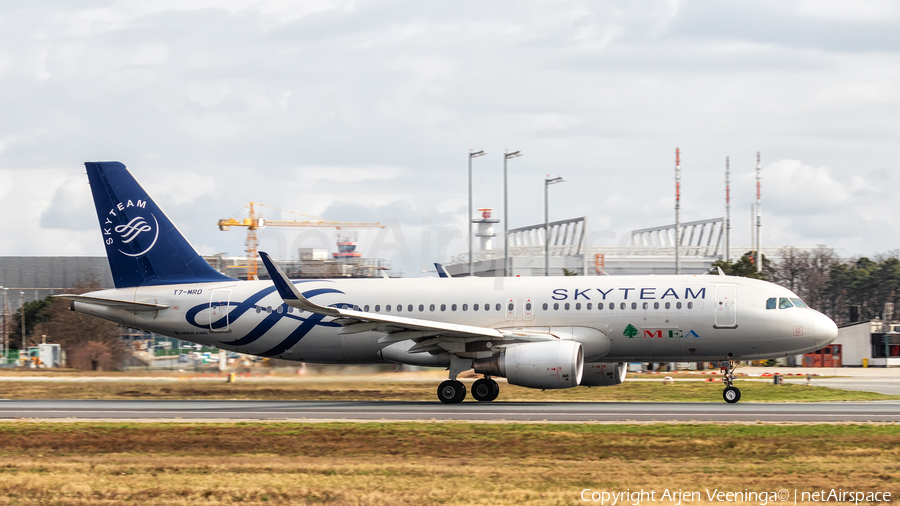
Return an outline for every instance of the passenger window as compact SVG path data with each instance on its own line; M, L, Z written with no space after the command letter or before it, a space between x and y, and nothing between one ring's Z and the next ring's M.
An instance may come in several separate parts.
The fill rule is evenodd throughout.
M375 312L380 312L380 305L375 305Z
M398 304L397 306L397 310L398 312L402 312L402 305Z
M642 304L642 308L645 310L649 309L649 303L645 302Z
M497 311L501 311L501 304L499 303L498 302L495 306L495 310Z
M430 312L434 312L435 310L435 306L434 304L430 304L429 309Z
M598 310L602 310L604 307L604 303L600 302L598 302L597 307Z
M767 299L766 304L766 309L768 310L772 309L776 309L777 302L777 298L772 297L774 298L771 298Z
M571 309L570 308L570 303L565 303L564 309L567 310Z
M680 309L682 308L682 304L681 302L677 302L676 305L676 309Z
M637 308L637 304L638 303L634 302L631 304L631 308L634 310L638 309Z
M554 307L553 305L554 310L559 310L559 303L554 303Z
M413 312L413 305L411 304L409 304L407 309L408 309L409 312Z
M779 309L784 309L793 307L793 305L789 299L787 298L780 298L779 301Z
M592 308L592 303L587 303L586 305L586 309L589 310L593 309Z
M514 305L511 301L508 305L508 311L514 311Z
M293 309L295 309L291 306L288 306L287 311L289 313L293 313Z
M484 304L484 310L486 311L490 311L490 304Z
M387 305L386 308L386 312L391 312L391 305Z
M548 310L548 303L543 303L543 310Z
M369 305L365 305L364 308L364 312L369 312Z
M620 302L620 308L621 310L625 310L626 309L626 305L623 301L621 304Z
M693 302L688 302L687 305L687 309L692 309L693 307Z
M451 310L454 311L458 310L457 309L457 305L456 304L452 304L451 306Z
M267 306L266 311L267 309L267 313L272 313L272 308L271 306Z
M424 305L422 304L420 304L418 310L419 308L419 312L424 312Z
M446 304L442 304L440 307L441 312L446 311Z
M576 310L580 310L582 306L581 307L581 303L576 303L575 308Z
M479 309L479 304L474 304L473 307L473 311L478 311Z
M279 315L280 314L284 311L283 310L282 306L278 306L276 309L276 311Z
M659 303L660 302L654 302L654 309L658 310L660 306Z
M529 301L527 304L526 302L526 309L527 311L531 311L532 309L532 305ZM489 306L485 306L488 308L489 308Z
M262 311L262 308L259 306L256 307L256 312L259 313Z
M793 304L795 307L806 308L808 307L801 299L797 298L790 298L790 300Z
M468 304L463 304L462 306L462 310L465 311L469 310L468 309Z
M669 309L671 308L671 304L670 302L666 302L665 305L665 309Z
M614 310L615 309L615 305L614 303L610 303L609 306L608 306L610 310Z

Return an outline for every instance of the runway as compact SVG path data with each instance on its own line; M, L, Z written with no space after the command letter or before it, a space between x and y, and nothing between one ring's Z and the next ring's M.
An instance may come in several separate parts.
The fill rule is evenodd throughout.
M823 403L639 403L565 402L543 403L502 402L484 403L467 402L456 405L445 405L435 402L339 401L217 401L89 400L0 400L0 420L35 419L82 421L89 420L128 420L141 421L164 420L203 421L253 420L268 421L321 421L325 420L368 421L476 421L547 422L873 422L900 422L900 401Z

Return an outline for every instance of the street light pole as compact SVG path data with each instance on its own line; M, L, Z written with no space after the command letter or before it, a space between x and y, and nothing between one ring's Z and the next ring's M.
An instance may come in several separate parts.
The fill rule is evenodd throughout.
M550 178L548 174L545 180L545 224L544 228L545 256L545 276L549 276L549 202L549 186L553 184L564 182L563 177Z
M26 345L26 334L25 311L25 292L21 290L20 295L20 309L21 319L22 343L21 356L24 357L27 352Z
M504 258L503 277L508 276L509 267L508 266L508 208L507 204L508 200L507 167L507 160L513 158L522 156L519 150L511 153L508 152L504 153L504 169L503 173L504 187Z
M473 217L472 213L473 205L472 165L472 160L473 158L486 155L485 151L473 152L471 149L468 158L468 245L469 253L468 257L469 277L474 276L473 255L473 240L472 227Z

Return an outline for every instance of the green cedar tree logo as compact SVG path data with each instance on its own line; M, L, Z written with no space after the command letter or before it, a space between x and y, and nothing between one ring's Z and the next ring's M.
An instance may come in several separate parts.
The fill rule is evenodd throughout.
M629 338L633 338L634 337L639 333L638 329L633 326L632 324L628 324L626 328L624 330L623 335Z

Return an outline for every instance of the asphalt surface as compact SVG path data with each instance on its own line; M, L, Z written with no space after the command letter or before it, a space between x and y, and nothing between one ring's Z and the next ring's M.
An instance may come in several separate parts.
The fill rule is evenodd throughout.
M438 402L298 401L186 401L119 400L0 400L0 419L139 420L286 420L299 421L336 420L373 421L378 420L401 421L405 420L446 421L597 422L840 422L900 422L900 401L824 403L763 403L741 402L736 404L718 403L629 403L577 402L531 403L501 402L485 403L467 402L456 405L443 405Z

